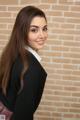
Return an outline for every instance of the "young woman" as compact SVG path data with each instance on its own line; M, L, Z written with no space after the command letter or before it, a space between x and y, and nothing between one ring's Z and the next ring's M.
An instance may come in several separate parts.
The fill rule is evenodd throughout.
M12 33L9 41L2 54L0 61L0 102L2 106L3 104L3 108L0 113L1 115L5 115L5 118L8 120L33 120L33 115L37 108L40 102L44 87L47 74L43 67L41 66L40 61L41 59L39 55L38 54L38 50L42 48L47 38L47 21L44 12L38 8L37 8L33 6L28 6L21 9L16 18ZM7 111L8 115L7 113L3 111ZM6 110L3 109L6 108ZM0 107L1 109L1 105Z

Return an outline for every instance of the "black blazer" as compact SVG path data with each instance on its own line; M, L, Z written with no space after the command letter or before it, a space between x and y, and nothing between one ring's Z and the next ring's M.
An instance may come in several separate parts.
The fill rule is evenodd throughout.
M6 106L11 110L13 111L13 113L12 120L33 120L33 115L37 108L40 102L42 95L45 83L45 82L47 75L46 71L43 68L36 58L30 53L29 56L29 67L24 76L24 86L21 92L18 95L17 93L20 87L20 75L23 67L20 57L17 58L12 68L10 79L10 80L7 92L7 98L3 98L6 100L1 99Z

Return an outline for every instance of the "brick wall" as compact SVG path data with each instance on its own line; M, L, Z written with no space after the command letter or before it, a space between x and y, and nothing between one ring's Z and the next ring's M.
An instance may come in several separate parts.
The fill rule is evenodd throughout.
M80 120L80 0L0 0L0 55L2 51L2 50L6 44L10 35L10 33L12 29L17 12L24 6L29 5L33 5L37 6L42 9L43 9L47 16L48 22L49 36L47 42L44 47L45 48L40 51L40 53L43 59L42 62L43 65L46 69L48 73L47 81L46 82L43 96L40 104L39 107L34 116L36 120Z

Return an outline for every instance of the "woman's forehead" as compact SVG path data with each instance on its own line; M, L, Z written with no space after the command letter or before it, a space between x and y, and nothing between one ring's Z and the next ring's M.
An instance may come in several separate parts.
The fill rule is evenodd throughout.
M34 26L39 26L42 25L40 26L47 25L46 19L43 17L37 16L33 18L30 25L31 26L36 25Z

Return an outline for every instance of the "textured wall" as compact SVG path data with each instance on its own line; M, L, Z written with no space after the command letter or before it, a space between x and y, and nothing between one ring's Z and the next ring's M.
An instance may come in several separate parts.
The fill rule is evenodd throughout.
M15 18L17 13L23 6L30 5L34 5L42 9L43 9L46 14L48 21L49 36L47 42L44 47L45 48L40 51L40 53L43 59L42 62L43 65L46 69L48 73L47 81L46 82L43 96L39 107L35 114L35 120L80 120L80 0L0 0L0 52L1 54L2 50L6 44L10 35Z

